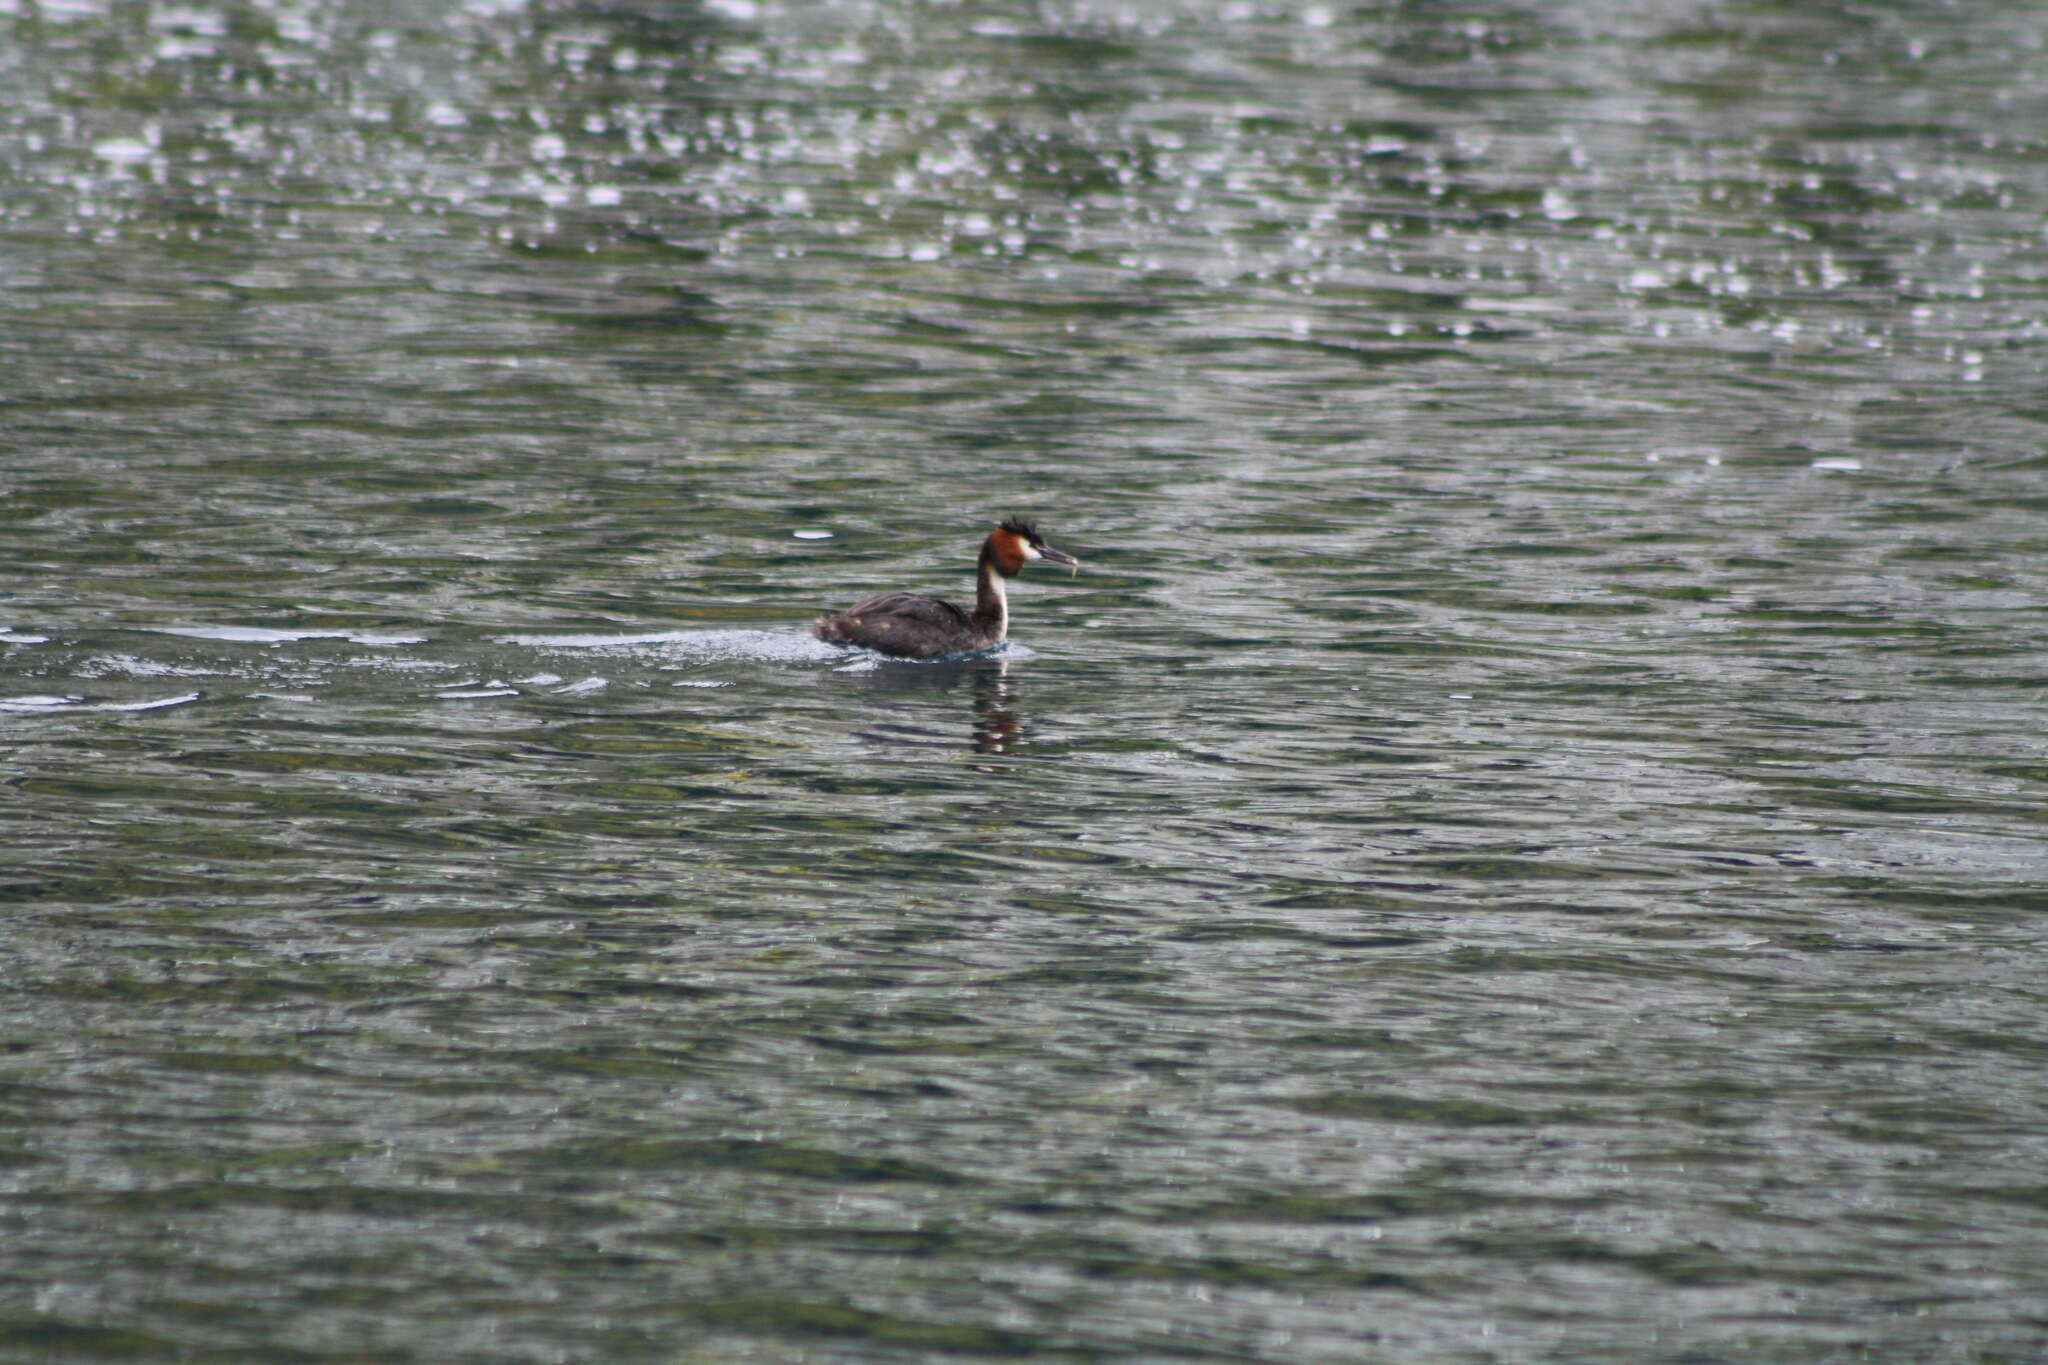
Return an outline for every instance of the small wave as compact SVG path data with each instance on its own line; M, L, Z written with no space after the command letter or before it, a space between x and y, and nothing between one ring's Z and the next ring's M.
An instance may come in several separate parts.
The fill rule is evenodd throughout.
M839 656L850 660L837 672L864 672L879 668L922 668L970 665L992 660L1023 660L1035 657L1035 651L1013 641L1006 640L981 649L922 658L906 658L888 655L857 646L836 648Z
M170 663L127 655L103 655L86 659L71 670L74 677L84 679L119 676L133 678L196 678L220 676L219 670Z

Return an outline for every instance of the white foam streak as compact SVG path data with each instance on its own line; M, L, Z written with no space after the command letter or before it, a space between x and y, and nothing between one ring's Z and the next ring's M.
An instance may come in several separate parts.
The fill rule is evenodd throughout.
M0 698L0 710L24 712L137 712L164 708L200 700L202 693L195 691L166 698L128 702L88 702L76 696L31 695L11 698Z
M414 634L387 634L342 630L290 630L237 626L152 627L158 633L188 638L235 643L269 644L297 642L316 639L336 639L367 646L401 646L425 643L428 637Z
M537 649L569 651L592 650L630 651L673 661L706 662L733 661L776 662L809 662L842 658L844 651L807 635L761 630L697 630L614 634L583 633L555 634L522 633L497 637L500 643Z

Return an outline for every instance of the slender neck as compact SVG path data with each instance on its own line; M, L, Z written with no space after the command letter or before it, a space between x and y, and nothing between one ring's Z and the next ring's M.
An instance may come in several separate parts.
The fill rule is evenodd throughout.
M978 621L993 625L995 638L1000 639L1007 634L1007 603L1004 579L997 566L995 554L991 546L984 546L979 560L975 617Z

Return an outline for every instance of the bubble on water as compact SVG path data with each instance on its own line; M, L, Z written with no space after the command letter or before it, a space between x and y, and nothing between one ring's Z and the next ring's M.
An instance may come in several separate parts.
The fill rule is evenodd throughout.
M152 143L134 138L112 138L96 142L92 149L94 157L117 166L124 166L146 160L155 154L156 148Z

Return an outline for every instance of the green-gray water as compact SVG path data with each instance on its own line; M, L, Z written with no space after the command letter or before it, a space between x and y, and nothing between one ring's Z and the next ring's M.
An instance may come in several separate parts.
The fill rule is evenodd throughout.
M0 1359L265 1362L2028 1361L2048 1336L2048 710L2047 19L2033 3L1270 4L350 3L0 0L0 815ZM966 595L976 541L1014 512L1087 563L1018 580L1010 649L959 665L875 665L811 641L811 616L889 586Z

